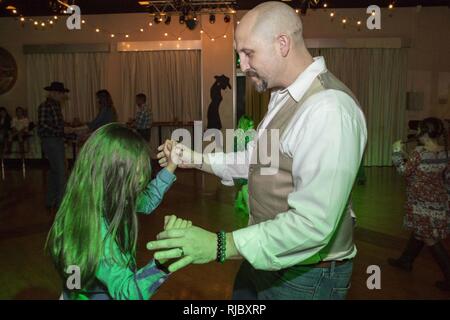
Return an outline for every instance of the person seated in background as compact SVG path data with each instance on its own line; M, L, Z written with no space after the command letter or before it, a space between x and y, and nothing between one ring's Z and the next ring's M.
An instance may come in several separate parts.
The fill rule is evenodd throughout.
M117 121L117 114L113 102L112 98L110 94L107 90L104 89L97 91L96 96L97 106L99 111L95 119L85 125L78 127L74 128L75 133L76 133L82 137L86 138L93 132L99 128L107 124Z
M21 153L25 152L24 143L26 137L29 133L29 128L30 122L27 116L25 109L21 107L16 107L16 116L13 118L11 126L11 133L9 137L9 144L8 148L10 152L13 141L16 140L19 142L20 150Z
M2 107L0 107L0 155L2 155L4 150L5 145L8 140L8 136L11 126L11 118L6 108Z
M149 107L146 102L147 98L145 94L141 93L136 95L136 110L135 119L132 119L133 126L143 138L147 141L149 141L151 135L152 115L151 109Z

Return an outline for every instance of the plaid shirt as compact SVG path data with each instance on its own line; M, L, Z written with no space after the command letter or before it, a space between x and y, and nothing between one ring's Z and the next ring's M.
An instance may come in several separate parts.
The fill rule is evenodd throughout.
M152 114L147 105L140 106L142 107L137 106L136 116L135 117L135 125L137 129L142 130L149 129L151 128L152 120Z
M64 121L61 109L59 102L56 101L50 98L46 98L48 99L40 105L38 109L38 134L40 138L47 137L64 137Z

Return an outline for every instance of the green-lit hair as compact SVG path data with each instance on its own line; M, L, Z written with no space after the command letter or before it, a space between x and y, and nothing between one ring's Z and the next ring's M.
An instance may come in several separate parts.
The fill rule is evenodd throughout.
M138 133L119 124L113 123L104 126L95 131L81 149L67 184L66 191L52 227L49 233L46 246L50 253L58 271L64 279L68 276L65 271L70 264L80 267L82 285L85 288L91 284L104 249L101 231L101 223L106 222L108 226L107 236L114 240L118 245L122 252L131 255L133 261L126 261L127 264L135 264L135 259L137 236L136 198L150 180L151 173L150 154L148 146ZM111 256L115 261L119 261L120 257Z

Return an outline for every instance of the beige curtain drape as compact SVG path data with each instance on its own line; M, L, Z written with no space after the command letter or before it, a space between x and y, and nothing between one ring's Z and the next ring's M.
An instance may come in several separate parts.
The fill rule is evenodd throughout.
M65 103L63 110L65 121L72 121L76 116L83 122L92 120L98 112L96 105L95 93L99 90L105 88L107 76L107 65L108 53L68 53L58 54L29 54L26 56L27 68L27 87L28 109L29 117L34 120L37 120L37 110L40 103L44 101L46 97L46 92L42 89L47 86L53 81L58 81L63 82L70 91L69 98Z
M121 81L123 93L122 98L122 104L125 114L134 116L135 100L135 95L139 93L146 93L148 103L152 109L154 121L192 121L201 119L201 50L178 50L174 51L129 52L120 53L121 59Z
M406 90L407 54L405 49L364 49L328 48L326 49L315 49L311 50L314 56L324 56L328 69L340 79L354 92L360 103L366 117L368 132L368 142L363 165L372 166L391 166L391 147L393 142L404 137L406 133Z
M324 49L310 49L312 56L324 56L328 69L349 87L357 97L366 116L368 131L368 143L364 159L364 165L371 166L382 166L391 165L391 146L394 141L403 138L406 133L406 79L407 57L405 49L358 49L336 48L328 48ZM256 92L248 80L246 86L246 113L252 117L258 122L267 110L269 94L265 93L261 95Z

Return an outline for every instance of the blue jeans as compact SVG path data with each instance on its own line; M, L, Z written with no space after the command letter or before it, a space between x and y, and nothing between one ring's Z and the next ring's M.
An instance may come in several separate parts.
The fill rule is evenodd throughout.
M65 151L63 138L57 137L47 137L45 138L41 138L43 151L45 156L49 162L49 167L47 183L48 187L46 198L46 204L48 208L54 206L59 207L64 193L65 185Z
M243 262L239 271L236 277L233 293L233 300L344 300L350 287L350 282L353 266L352 259L337 266L333 261L330 268L316 268L308 266L295 266L285 269L277 271L268 271L256 270L246 261Z

